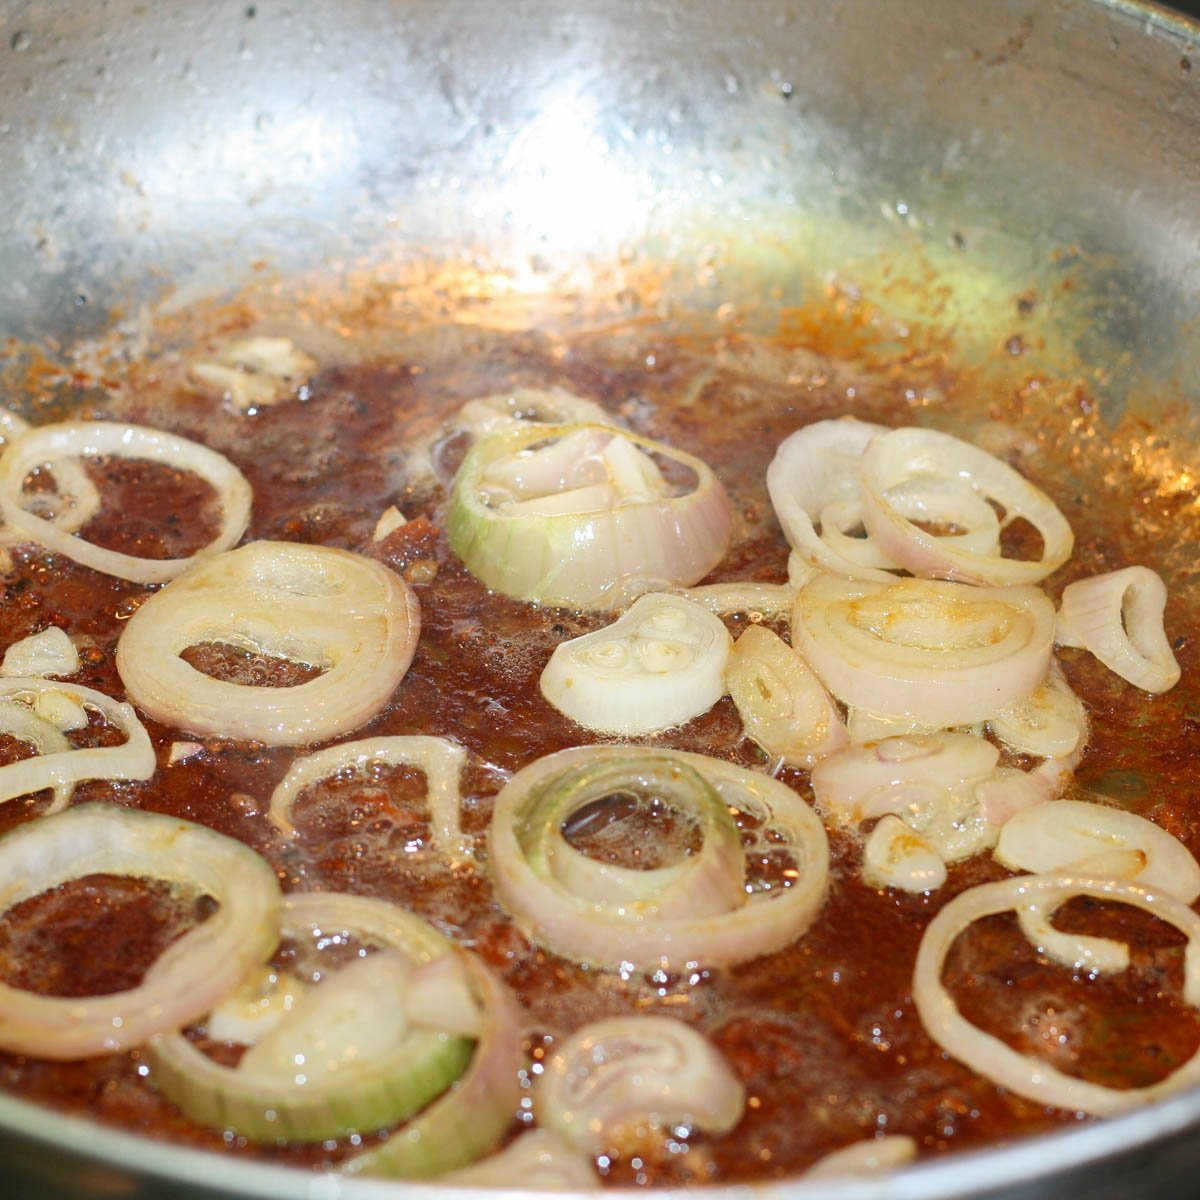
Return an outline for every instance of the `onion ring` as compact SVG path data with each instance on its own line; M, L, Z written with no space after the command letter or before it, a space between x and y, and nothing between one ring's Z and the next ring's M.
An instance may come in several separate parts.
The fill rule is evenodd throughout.
M39 995L0 983L0 1046L7 1051L58 1060L72 1060L111 1053L139 1045L155 1034L180 1027L202 1016L272 953L275 946L280 895L275 873L265 861L241 843L199 825L160 814L102 805L86 805L23 825L0 839L0 912L70 880L97 873L135 876L194 886L218 901L215 914L173 942L150 968L139 986L114 994L65 998Z
M1192 1007L1200 1007L1200 916L1172 895L1127 882L1063 874L1023 876L971 888L947 904L928 926L919 947L914 974L913 997L922 1022L930 1037L947 1053L1000 1086L1037 1103L1108 1117L1200 1083L1200 1049L1160 1083L1121 1091L1064 1074L1052 1066L1017 1051L964 1018L940 979L944 963L955 937L980 918L1035 903L1056 904L1078 894L1135 906L1173 925L1186 935L1184 1001Z
M196 734L255 739L270 745L298 745L328 739L357 728L386 705L410 665L420 631L419 606L409 586L381 564L343 550L262 540L207 559L143 603L126 625L117 647L117 668L132 700L155 719ZM193 668L180 655L188 647L214 640L327 668L321 676L294 687L254 687L214 679Z
M189 439L146 427L109 422L73 422L35 427L8 444L0 455L0 511L9 527L85 566L115 577L146 584L159 583L175 578L197 560L235 546L248 526L252 496L250 486L239 470L222 455ZM197 473L214 487L221 501L222 519L217 535L193 556L179 559L145 559L96 546L22 507L22 484L30 471L42 463L103 454L150 460Z

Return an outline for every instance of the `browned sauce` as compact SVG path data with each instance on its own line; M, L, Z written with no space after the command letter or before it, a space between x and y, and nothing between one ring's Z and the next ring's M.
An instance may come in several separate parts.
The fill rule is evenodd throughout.
M410 473L410 451L467 398L513 387L561 387L598 400L636 431L705 458L724 478L738 516L733 550L712 578L783 581L787 548L770 512L763 475L779 441L800 424L843 413L895 425L922 421L968 433L986 418L1011 423L1034 448L1009 457L1052 495L1074 526L1080 550L1048 590L1080 575L1139 562L1162 569L1173 589L1189 581L1176 539L1196 536L1195 502L1149 478L1095 424L1081 423L1078 398L1035 396L1014 386L985 405L925 409L928 395L954 396L957 382L938 361L878 372L825 361L818 372L796 328L779 340L728 339L721 347L673 338L651 326L552 341L538 335L446 328L390 361L326 368L299 399L243 416L184 388L164 393L151 377L113 401L109 416L167 427L223 451L247 474L256 496L249 537L320 543L374 555L414 583L424 628L412 668L387 709L354 736L411 733L451 736L468 748L465 824L483 850L491 799L508 776L538 756L595 739L560 715L541 698L536 681L554 646L604 623L594 615L531 607L485 592L458 563L441 535L445 489ZM218 740L168 767L168 747L188 734L147 721L160 761L150 783L84 783L75 800L103 800L177 814L243 840L267 857L288 890L339 889L390 899L428 918L497 969L528 1011L532 1062L553 1039L596 1017L636 1010L682 1016L708 1033L745 1081L749 1103L739 1128L723 1139L666 1137L654 1151L605 1157L601 1172L617 1183L741 1180L797 1174L826 1152L882 1131L912 1135L926 1153L1001 1141L1079 1120L1003 1092L947 1057L926 1037L910 1000L913 957L929 917L963 888L1007 874L986 855L951 869L949 884L931 897L877 891L860 882L856 840L833 831L831 889L809 934L781 953L728 970L629 976L584 969L533 947L498 908L484 867L451 869L431 846L419 772L397 768L336 777L300 798L295 842L283 840L263 817L269 795L298 752ZM945 976L970 1019L1066 1069L1118 1087L1149 1083L1192 1054L1200 1025L1180 999L1181 938L1144 914L1076 901L1060 920L1129 937L1136 948L1132 971L1115 979L1084 979L1040 960L1006 916L983 921L956 945ZM89 877L15 908L0 923L0 969L10 982L64 996L127 987L198 912L196 899L128 880ZM1076 650L1062 655L1070 681L1087 700L1095 724L1080 783L1158 821L1196 850L1197 659L1187 589L1174 591L1168 612L1185 679L1168 697L1146 697ZM36 548L22 548L3 582L0 645L55 624L89 645L76 681L121 697L113 656L123 625L149 589L107 578ZM152 1135L213 1148L243 1141L193 1127L157 1096L136 1052L71 1065L0 1055L0 1081L7 1090ZM212 535L211 495L190 476L110 460L92 467L109 503L85 532L101 544L152 556L184 555ZM728 700L654 742L763 766ZM248 682L301 683L305 675L218 644L191 652L198 669ZM246 1154L313 1166L336 1161L349 1146L244 1147ZM371 540L378 514L395 503L410 521L378 545ZM33 818L47 794L0 807L3 827ZM790 770L784 780L807 797L807 775ZM641 811L636 819L661 830L663 815Z

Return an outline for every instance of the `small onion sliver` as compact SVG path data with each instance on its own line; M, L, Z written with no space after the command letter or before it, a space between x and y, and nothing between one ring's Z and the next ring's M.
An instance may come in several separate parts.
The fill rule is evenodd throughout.
M360 772L371 763L417 766L424 772L432 833L435 843L452 859L468 859L471 850L461 831L459 777L466 760L466 748L445 738L421 735L398 735L351 741L296 759L270 797L269 818L285 835L295 834L290 811L301 791L348 767Z
M175 578L199 559L230 548L238 542L248 526L252 497L250 485L240 471L224 456L196 442L160 430L111 422L73 422L36 427L18 438L0 453L0 512L9 526L52 550L102 573L143 584L160 583ZM220 528L212 540L194 555L179 559L144 559L90 544L22 507L22 486L29 471L43 463L95 455L110 455L150 460L195 473L214 486L221 508Z
M965 1019L941 980L944 963L955 938L978 919L1034 903L1057 904L1079 895L1137 907L1173 925L1186 935L1183 999L1191 1007L1200 1007L1200 917L1177 898L1133 883L1065 874L1023 876L971 888L947 904L927 927L919 948L914 973L913 996L921 1021L930 1037L947 1053L993 1082L1036 1103L1103 1116L1115 1115L1200 1083L1200 1049L1164 1079L1152 1085L1128 1089L1114 1089L1064 1074L1045 1062L1020 1053Z
M490 861L499 900L534 940L574 960L615 969L628 963L650 968L666 962L728 965L776 950L804 935L823 903L828 875L828 842L821 821L793 789L767 776L707 756L647 747L591 746L568 749L541 758L518 772L496 797L490 829ZM571 894L559 882L536 872L521 846L517 832L531 796L557 776L588 761L632 754L680 760L704 776L731 808L754 807L764 823L778 827L797 861L798 874L793 886L751 896L749 902L730 912L707 917L657 920L636 912L622 914Z
M438 1177L439 1186L453 1185L459 1187L506 1189L523 1194L532 1191L567 1193L596 1190L601 1186L592 1158L549 1130L533 1129L520 1135L505 1148L471 1165Z
M827 1179L845 1179L883 1175L908 1165L917 1158L917 1143L912 1137L905 1135L888 1135L883 1137L867 1139L843 1147L824 1156L803 1175L804 1180Z
M883 552L916 575L996 586L1026 585L1040 581L1064 563L1073 548L1073 535L1063 515L1046 494L1005 463L973 445L939 431L908 427L892 430L872 440L864 450L860 463L862 517L865 528ZM1032 525L1042 537L1042 553L1037 560L1014 560L999 554L982 554L920 528L889 502L887 494L915 477L967 481L983 498L1000 504L1004 511L1002 527L1021 517Z
M1068 584L1063 590L1060 629L1063 623L1080 644L1119 676L1136 686L1153 693L1166 692L1178 682L1181 673L1163 626L1167 590L1161 578L1147 567L1135 566Z
M113 994L65 998L42 996L0 983L0 1046L8 1051L59 1060L72 1060L106 1054L137 1046L159 1032L179 1028L202 1016L269 957L275 947L280 896L276 874L264 860L241 843L199 825L160 814L102 805L85 805L22 826L0 839L0 911L73 879L99 873L150 878L193 887L214 898L220 906L206 921L183 934L158 958L137 987Z
M155 719L192 733L259 740L270 745L298 745L328 739L356 729L386 706L410 665L419 634L420 610L411 588L385 566L359 555L332 548L261 540L204 560L143 603L125 627L117 647L117 668L132 700ZM196 670L180 656L186 648L206 642L224 642L326 668L322 675L294 687L255 687L219 680Z
M88 779L119 779L146 780L152 776L156 767L154 750L148 734L131 706L85 686L37 677L0 677L0 703L16 705L32 709L39 697L62 695L103 716L106 722L125 733L126 741L120 745L61 749L53 750L0 767L0 803L49 787L57 789L52 811L58 811L66 802L74 785Z
M588 1023L557 1044L545 1060L534 1090L534 1109L538 1122L583 1151L595 1154L606 1148L614 1132L646 1124L656 1129L682 1124L716 1133L727 1133L739 1123L745 1108L745 1088L720 1053L703 1034L676 1018L656 1015L626 1015Z

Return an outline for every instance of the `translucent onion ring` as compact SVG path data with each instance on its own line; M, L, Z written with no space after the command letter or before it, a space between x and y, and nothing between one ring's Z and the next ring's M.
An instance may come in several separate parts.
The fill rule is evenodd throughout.
M490 588L517 599L552 605L609 610L621 608L642 593L697 583L723 558L729 545L732 518L727 495L711 468L694 456L621 430L620 435L646 454L656 454L688 469L697 480L694 489L686 494L619 503L588 512L528 513L508 515L488 505L479 493L479 480L489 465L542 442L590 430L617 434L611 427L579 425L547 426L522 427L499 431L479 441L468 454L456 478L447 515L447 535L452 547L473 575Z
M574 960L616 969L626 964L656 968L663 962L728 965L776 950L803 936L823 902L828 874L828 843L822 822L791 788L769 777L702 755L644 747L592 746L564 750L537 760L516 774L496 797L490 831L490 860L499 900L534 940ZM559 882L534 870L516 834L537 791L565 772L581 764L632 754L682 761L708 780L728 806L756 812L764 824L780 827L798 861L799 874L793 886L751 896L747 904L718 916L656 920L634 912L624 914L571 894Z
M328 739L357 728L387 704L410 664L419 637L420 615L416 597L401 579L381 564L344 550L264 540L206 559L143 603L125 627L117 647L117 668L132 700L155 719L192 733L259 740L270 745L298 745ZM321 676L294 687L255 687L215 679L193 668L180 656L186 648L206 642L221 642L326 668Z
M745 1108L745 1088L720 1053L703 1034L676 1018L653 1015L629 1015L591 1022L556 1044L545 1060L534 1090L534 1108L538 1122L583 1151L597 1154L611 1144L612 1133L645 1123L655 1128L683 1125L726 1134L739 1123Z
M928 926L919 947L914 974L913 997L922 1022L930 1037L947 1053L1000 1086L1037 1103L1100 1116L1114 1115L1200 1083L1200 1050L1167 1077L1153 1085L1121 1091L1064 1074L1052 1066L1018 1052L965 1019L940 979L945 959L957 935L979 919L1034 903L1053 905L1078 895L1135 906L1177 927L1187 938L1184 965L1184 1002L1200 1008L1200 917L1174 896L1127 882L1065 874L1023 876L971 888L947 904Z
M1068 523L1049 497L1007 464L975 446L939 431L909 427L889 431L872 440L863 452L860 463L862 518L865 528L884 553L919 577L934 577L995 586L1011 586L1037 583L1065 562L1073 548L1073 536ZM1001 528L1022 517L1042 535L1042 554L1037 560L1015 560L997 553L982 554L924 530L901 514L888 500L888 492L915 478L957 481L966 478L981 497L998 503L1004 510Z
M461 832L459 775L466 760L466 748L445 738L419 735L402 735L350 741L294 760L286 775L271 794L268 816L278 829L290 836L296 832L290 815L292 806L305 789L348 767L360 772L371 763L417 766L426 774L426 794L434 842L451 858L464 859L470 857L470 846Z
M0 766L0 803L47 788L55 788L55 800L45 816L65 806L75 785L87 779L118 779L147 780L153 775L156 767L154 750L148 734L132 707L82 685L48 680L42 677L0 677L0 703L30 708L44 695L66 695L83 706L101 714L108 723L126 734L126 742L116 746L74 748L69 746L42 752L34 757ZM34 741L8 726L3 726L23 740Z
M35 427L8 445L0 456L0 511L9 527L58 553L102 573L143 584L161 583L176 577L197 560L234 546L248 527L252 498L251 487L239 470L222 455L189 439L146 427L110 422L73 422ZM22 485L29 472L40 464L96 455L109 455L150 460L199 475L213 486L221 503L221 525L215 537L193 556L179 559L146 559L102 548L72 535L68 531L22 507Z
M1161 578L1147 567L1135 566L1071 583L1063 589L1059 636L1060 644L1081 645L1123 679L1153 694L1167 691L1177 683L1181 673L1163 626L1167 590Z
M0 983L0 1046L7 1051L58 1060L72 1060L107 1054L139 1045L155 1034L183 1026L202 1016L275 950L280 897L278 881L270 865L242 843L195 824L156 813L101 805L85 805L25 824L0 839L0 912L68 881L97 873L149 878L196 888L218 901L216 913L172 943L155 962L137 987L113 994L64 998L39 995Z
M980 721L1027 698L1047 674L1053 648L1055 614L1051 601L1036 587L976 588L933 580L901 579L884 584L868 580L853 581L821 574L799 591L791 622L792 643L833 694L845 703L885 717L910 717L928 727L943 728Z
M862 559L863 551L857 549L853 558L842 552L838 539L839 528L831 541L815 530L822 513L839 501L857 501L858 464L862 454L871 440L887 431L885 427L846 417L815 422L794 432L779 445L767 472L767 486L776 514L791 547L811 566L848 577L885 581L894 577L885 570Z
M51 497L37 492L23 495L24 503L36 510L55 498L66 503L66 509L47 519L54 525L69 534L82 527L99 511L101 504L100 494L92 481L80 464L68 458L49 464L55 485L55 492ZM6 445L30 431L31 424L8 410L0 410L0 437ZM15 543L25 540L13 528L0 528L0 544Z
M182 1033L173 1031L157 1036L147 1047L154 1084L193 1121L216 1130L230 1129L254 1141L310 1142L378 1129L407 1118L452 1085L470 1055L470 1043L443 1030L413 1026L371 1058L348 1058L336 1071L297 1083L294 1077L249 1061L253 1050L235 1067L225 1066L204 1053ZM459 953L454 944L421 919L385 901L336 893L311 893L284 897L276 937L299 939L318 933L328 937L348 933L370 944L397 952L416 967ZM404 995L361 995L361 1021L372 1020L372 1006L404 1004ZM323 985L311 989L317 997Z

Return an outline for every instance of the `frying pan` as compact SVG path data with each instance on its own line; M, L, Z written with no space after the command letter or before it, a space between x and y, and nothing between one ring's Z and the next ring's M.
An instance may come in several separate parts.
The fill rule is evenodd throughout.
M663 267L681 307L732 303L760 311L805 297L834 272L886 308L952 328L961 355L994 356L1012 326L1014 296L1054 297L1025 319L1026 362L1103 364L1090 383L1109 417L1149 394L1200 400L1200 26L1155 5L1118 0L838 0L674 0L618 5L601 0L394 0L44 3L8 0L0 6L0 332L21 344L51 340L61 354L152 307L232 292L263 264L283 276L408 257L535 274L546 291L576 286L607 263L637 258ZM1018 1145L926 1163L882 1181L837 1184L841 1198L1185 1194L1200 1168L1200 1095L1185 1094L1147 1110ZM396 1185L315 1177L156 1144L0 1097L0 1144L7 1195L47 1197L300 1197L357 1200L396 1195ZM797 1197L834 1193L799 1181L765 1189ZM405 1196L443 1197L437 1186L410 1186Z

